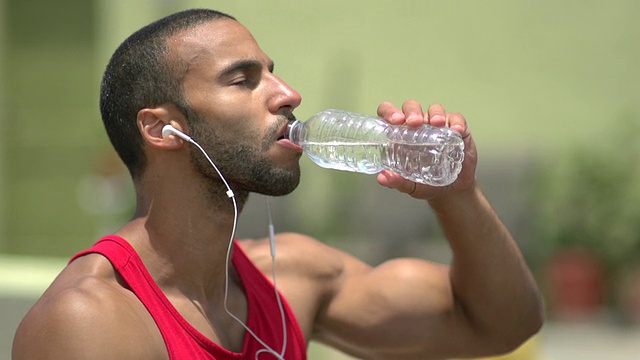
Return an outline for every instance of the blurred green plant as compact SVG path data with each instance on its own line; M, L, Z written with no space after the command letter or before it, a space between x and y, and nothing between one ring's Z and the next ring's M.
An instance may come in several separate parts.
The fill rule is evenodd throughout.
M612 308L625 319L630 319L640 313L640 304L633 298L638 290L629 288L630 282L623 279L640 279L640 189L640 143L636 138L640 128L640 118L632 114L605 127L598 136L587 143L578 145L561 155L551 157L539 167L533 180L534 248L535 264L544 285L544 289L552 315L560 317L590 316L599 314L603 306Z
M561 156L555 156L541 164L534 179L533 201L535 218L535 239L538 258L543 261L561 250L571 248L580 248L600 255L609 268L616 268L640 262L640 143L637 138L640 130L640 117L631 114L605 128L598 137L593 139L586 144L581 144Z

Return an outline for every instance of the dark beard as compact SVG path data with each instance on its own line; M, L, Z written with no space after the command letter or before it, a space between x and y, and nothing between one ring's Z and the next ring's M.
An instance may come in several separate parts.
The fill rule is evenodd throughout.
M239 192L243 193L245 200L250 192L271 196L280 196L289 194L298 186L300 179L300 163L296 162L287 168L277 168L266 154L269 149L274 143L279 126L274 126L264 138L262 144L252 144L242 143L231 134L222 134L206 122L191 118L192 136L207 153L225 178L234 192ZM194 170L210 183L213 191L217 191L223 184L218 174L201 151L194 145L191 149L191 157Z

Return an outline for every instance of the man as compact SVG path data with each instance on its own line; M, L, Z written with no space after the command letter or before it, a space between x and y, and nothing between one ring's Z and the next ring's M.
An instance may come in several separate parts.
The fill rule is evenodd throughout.
M466 150L462 172L455 183L441 189L413 183L385 170L378 175L378 182L431 205L450 243L454 258L450 267L416 259L393 259L373 268L355 258L307 236L292 233L275 235L278 252L274 276L268 239L241 241L230 247L236 220L235 207L241 208L251 191L273 196L289 194L298 185L301 149L282 137L296 107L302 97L273 73L273 64L246 28L228 15L209 10L191 10L169 16L136 32L117 49L105 72L101 95L102 116L111 141L131 173L136 191L136 211L131 221L88 251L77 255L28 313L15 334L13 359L304 359L308 340L320 341L362 359L439 359L508 353L537 331L542 324L541 305L537 287L513 239L491 208L475 181L476 149L463 116L432 104L425 112L417 101L406 101L400 109L389 103L380 104L377 115L394 124L449 126L463 134ZM266 276L277 284L281 299Z

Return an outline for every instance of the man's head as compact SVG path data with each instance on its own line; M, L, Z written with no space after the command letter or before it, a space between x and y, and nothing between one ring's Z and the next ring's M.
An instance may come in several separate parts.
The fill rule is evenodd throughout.
M299 153L288 148L279 140L301 99L299 94L273 73L273 62L260 48L250 32L230 16L210 10L192 10L171 15L148 26L135 33L123 43L115 53L104 76L101 97L101 108L106 129L114 146L135 180L140 179L150 166L162 173L173 169L166 160L168 156L180 154L180 163L191 162L193 174L206 182L205 189L221 181L195 147L190 147L190 152L175 152L177 144L157 136L159 127L168 122L193 136L214 160L225 176L239 190L275 195L280 195L293 191L299 180Z
M146 107L151 107L166 103L173 103L184 112L187 106L180 81L181 75L188 64L177 61L169 55L169 46L167 41L171 36L204 23L221 19L235 19L228 15L217 11L205 9L193 9L174 14L143 27L125 40L114 53L105 71L101 85L100 108L105 128L114 147L134 178L139 177L143 172L146 160L143 150L143 141L135 120L139 110Z

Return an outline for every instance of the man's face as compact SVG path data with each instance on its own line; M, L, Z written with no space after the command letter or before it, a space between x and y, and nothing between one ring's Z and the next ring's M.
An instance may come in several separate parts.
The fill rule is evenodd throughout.
M190 65L182 80L185 98L189 106L192 126L190 130L192 137L198 141L234 188L271 195L283 195L293 191L299 182L300 170L298 160L302 154L278 141L285 129L289 119L293 118L292 112L301 102L300 95L272 73L273 65L270 59L259 47L247 29L235 21L225 19L213 21L177 35L170 40L170 48ZM194 148L192 154L195 172L214 181L219 181L217 174L199 151Z

